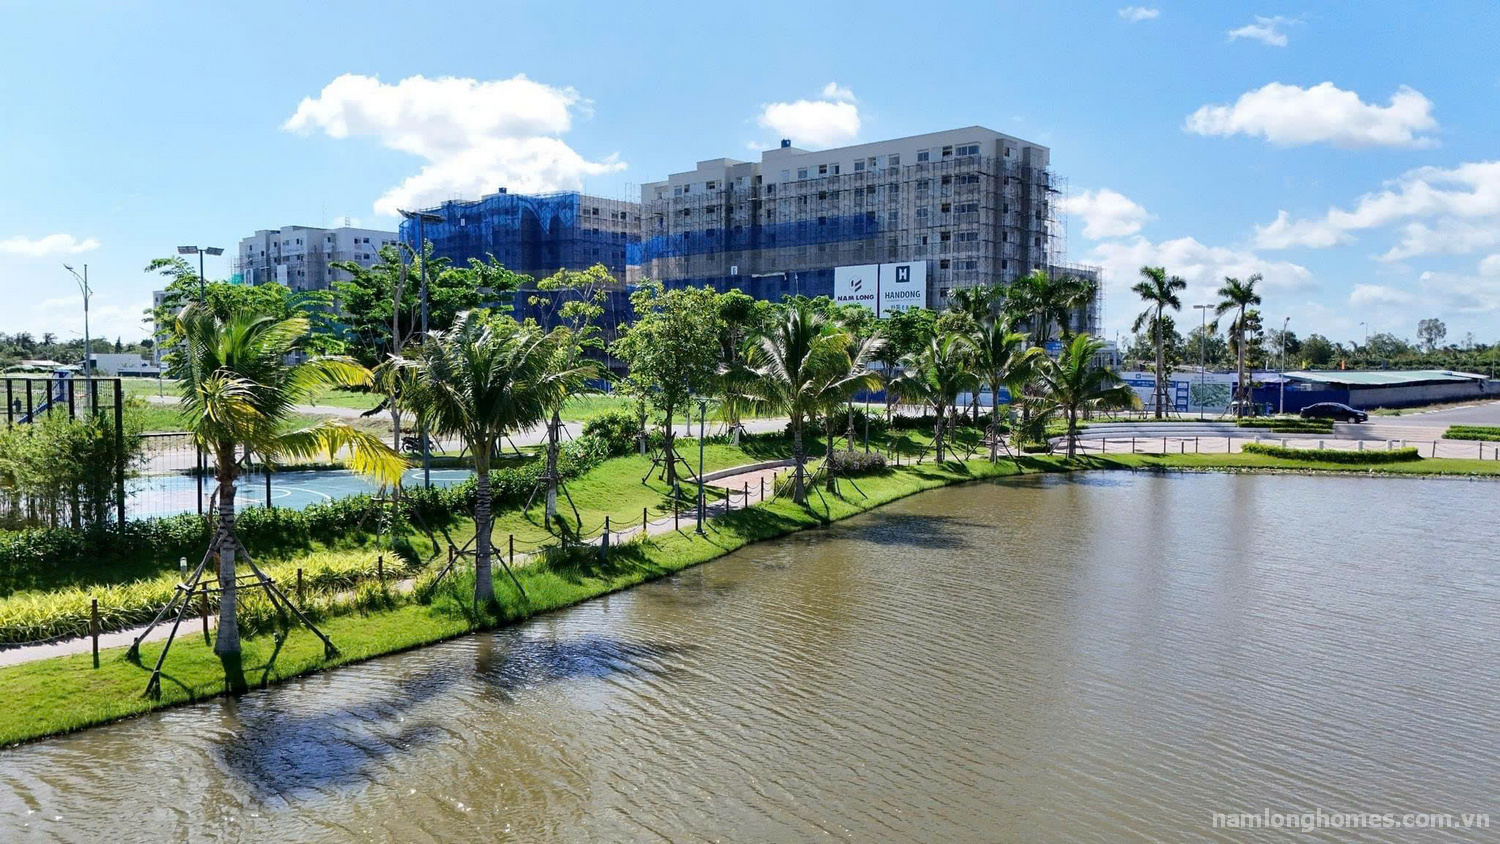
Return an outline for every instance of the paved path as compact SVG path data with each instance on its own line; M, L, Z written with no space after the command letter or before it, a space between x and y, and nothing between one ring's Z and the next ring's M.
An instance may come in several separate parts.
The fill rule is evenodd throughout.
M708 520L721 515L728 509L738 510L762 502L760 478L766 478L764 498L774 497L772 473L784 471L783 467L775 469L755 469L722 477L708 483L731 490L730 502L713 502L705 509ZM61 656L91 653L92 647L91 638L83 636L41 644L18 646L0 646L0 667L15 665ZM129 646L146 626L140 625L131 628L100 634L100 650ZM641 535L642 524L637 521L625 526L615 523L610 532L610 543L625 541ZM679 530L670 514L651 521L647 527L647 536L663 535ZM184 621L178 633L180 639L204 635L201 617L193 615ZM171 619L159 625L146 637L145 642L165 641L171 630ZM693 510L682 511L678 522L681 532L691 532L694 527ZM394 582L393 587L402 592L410 590L415 583L412 579ZM518 554L516 558L518 567L528 564L534 555ZM598 545L603 540L596 526L594 534L585 541ZM209 630L215 628L216 616L209 619ZM749 489L748 498L743 492L747 485Z

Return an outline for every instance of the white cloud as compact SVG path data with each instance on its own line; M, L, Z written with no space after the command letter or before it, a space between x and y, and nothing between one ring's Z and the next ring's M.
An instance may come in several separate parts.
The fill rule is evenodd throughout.
M55 332L62 340L81 339L83 335L82 298L77 294L47 299L29 308L0 317L0 330L13 331L29 331L38 336L44 332ZM149 298L133 302L119 303L98 294L91 300L89 317L91 337L113 340L118 337L127 343L148 337L151 331L143 324L143 316L151 304Z
M803 99L792 102L777 102L764 104L758 119L759 124L800 145L827 147L850 141L858 134L861 123L853 92L831 81L823 90L822 99L814 100Z
M851 102L855 101L855 96L850 88L839 86L837 82L829 82L824 88L822 92L823 98L833 100L846 101Z
M1189 308L1190 304L1215 302L1216 292L1226 276L1245 278L1258 272L1264 277L1260 290L1284 295L1313 288L1314 284L1311 270L1292 262L1268 260L1250 251L1207 245L1189 236L1155 243L1141 235L1125 240L1106 241L1097 245L1084 262L1101 266L1106 298L1105 311L1113 328L1126 332L1134 318L1144 307L1129 289L1138 279L1141 266L1165 266L1170 274L1179 276L1189 283L1182 296L1185 312L1175 317L1184 334L1197 321Z
M1464 163L1452 168L1425 167L1412 170L1387 183L1383 190L1363 195L1348 209L1330 208L1322 218L1291 220L1283 210L1272 224L1256 227L1257 245L1263 248L1283 248L1291 246L1326 247L1347 240L1350 232L1380 228L1405 222L1400 242L1380 257L1392 262L1426 254L1448 253L1463 254L1500 244L1500 160Z
M467 78L414 76L389 85L375 77L347 74L334 79L315 97L305 98L282 128L305 135L320 131L333 138L374 137L385 147L416 155L428 161L421 171L389 190L374 203L377 213L394 214L397 208L429 206L453 197L486 194L504 186L523 193L578 188L585 177L617 171L626 167L614 154L598 161L586 159L557 137L571 129L574 113L587 113L590 104L572 87L553 87L520 75L507 79L483 81Z
M0 253L16 254L31 257L43 257L68 254L76 254L97 249L101 244L97 239L89 238L81 240L70 234L58 233L33 239L22 236L11 237L0 241Z
M1288 36L1280 29L1281 25L1296 23L1295 19L1279 16L1271 17L1256 15L1255 22L1229 31L1227 35L1231 41L1241 38L1246 38L1260 41L1266 45L1275 46L1288 46Z
M1118 11L1118 15L1127 21L1132 23L1157 19L1160 14L1160 10L1156 8L1134 6L1121 8Z
M1062 204L1062 210L1067 214L1080 216L1085 224L1083 233L1085 237L1095 240L1133 235L1139 232L1149 216L1146 209L1122 194L1106 188L1095 191L1088 191L1068 197Z
M1322 221L1304 219L1292 221L1286 211L1282 210L1271 224L1265 226L1255 225L1255 246L1265 249L1282 249L1298 246L1314 248L1325 248L1337 244L1349 238L1344 232Z
M1385 106L1362 101L1357 93L1336 88L1331 81L1305 88L1275 82L1241 95L1233 105L1204 105L1186 119L1184 130L1205 136L1228 136L1239 134L1261 137L1276 145L1291 146L1324 143L1346 148L1371 146L1426 147L1436 144L1432 138L1421 133L1437 128L1430 100L1414 89L1402 85Z
M1429 302L1428 308L1433 312L1442 315L1470 316L1482 314L1486 315L1500 313L1500 275L1469 276L1450 273L1428 271L1419 275L1419 283ZM1493 322L1486 321L1486 326L1493 326Z
M1484 276L1500 276L1500 254L1494 254L1485 258L1480 261L1478 269L1480 274Z
M1355 306L1404 305L1413 302L1413 297L1409 293L1387 285L1359 284L1354 287L1349 296L1350 303Z

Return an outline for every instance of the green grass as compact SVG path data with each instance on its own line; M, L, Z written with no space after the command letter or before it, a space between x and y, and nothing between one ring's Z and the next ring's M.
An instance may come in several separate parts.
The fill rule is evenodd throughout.
M1090 455L1077 461L1080 468L1146 468L1209 471L1284 471L1416 476L1500 477L1500 461L1471 459L1425 458L1415 461L1381 464L1369 462L1359 463L1333 463L1309 459L1288 459L1256 454L1189 454ZM1376 455L1384 452L1368 452Z

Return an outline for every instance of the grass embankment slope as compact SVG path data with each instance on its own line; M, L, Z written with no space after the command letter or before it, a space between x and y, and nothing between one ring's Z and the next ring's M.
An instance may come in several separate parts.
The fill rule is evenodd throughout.
M0 688L6 691L0 706L0 745L67 731L218 694L271 684L292 677L493 627L657 578L717 557L750 543L851 516L907 495L956 482L1014 474L1021 470L1014 464L976 461L965 464L907 466L858 479L862 497L851 484L841 484L842 495L815 496L805 509L782 499L713 519L706 537L685 531L616 546L605 560L591 549L521 567L516 572L526 596L500 571L496 578L497 604L493 610L476 611L467 602L468 580L461 579L440 590L430 603L409 602L391 609L331 618L320 625L341 650L336 658L324 659L320 642L305 630L294 629L281 640L269 635L247 638L240 661L225 665L212 653L211 645L195 626L181 636L168 658L160 700L146 699L141 693L162 644L143 644L140 664L125 660L125 649L102 651L98 669L89 654L53 659L0 669ZM1060 459L1030 458L1022 462L1029 472L1062 469ZM629 481L639 487L639 474Z

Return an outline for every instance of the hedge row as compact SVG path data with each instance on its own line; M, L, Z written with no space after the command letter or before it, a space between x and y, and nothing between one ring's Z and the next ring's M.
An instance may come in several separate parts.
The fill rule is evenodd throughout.
M1315 449L1293 448L1261 443L1247 443L1241 448L1244 453L1255 454L1284 459L1343 464L1383 464L1414 461L1422 459L1415 447L1409 447L1384 451L1355 451L1335 449Z
M1333 429L1333 420L1314 419L1262 417L1242 419L1238 421L1238 427L1253 429L1266 429L1279 433L1331 433Z
M1455 425L1448 427L1443 436L1445 439L1478 441L1500 441L1500 426Z

